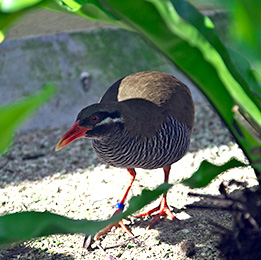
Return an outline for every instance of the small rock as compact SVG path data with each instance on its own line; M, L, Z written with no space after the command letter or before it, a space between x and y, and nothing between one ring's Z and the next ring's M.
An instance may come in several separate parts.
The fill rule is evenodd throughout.
M188 229L182 229L181 232L186 234L190 232Z

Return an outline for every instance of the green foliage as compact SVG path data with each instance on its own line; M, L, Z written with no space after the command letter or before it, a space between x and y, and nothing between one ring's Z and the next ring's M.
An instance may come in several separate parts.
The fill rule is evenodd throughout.
M230 44L240 52L244 54L246 57L250 58L253 63L254 67L260 71L261 69L261 48L260 50L261 42L261 33L260 35L261 27L260 19L261 11L261 0L214 0L220 3L229 11L231 15L229 32L229 36Z
M10 104L0 107L0 154L6 151L11 142L15 132L17 128L43 104L51 98L55 92L55 85L46 85L40 93L36 94Z
M224 164L220 166L217 166L212 164L207 161L203 161L200 166L198 170L189 178L183 181L182 183L192 188L199 188L207 186L218 174L232 168L246 166L246 165L233 158Z
M132 197L129 202L129 206L126 211L115 215L109 219L104 221L80 220L74 220L55 214L48 212L28 212L16 213L3 216L0 219L0 245L23 240L27 240L31 238L54 234L83 233L87 235L94 235L107 226L112 223L114 223L134 213L139 210L147 204L158 198L162 194L166 192L172 185L166 183L159 186L154 191L147 190L143 190L141 195Z

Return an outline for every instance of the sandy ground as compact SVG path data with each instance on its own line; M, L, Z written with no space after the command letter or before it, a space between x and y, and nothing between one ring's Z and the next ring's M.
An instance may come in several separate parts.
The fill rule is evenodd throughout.
M212 202L188 196L188 192L193 191L179 183L182 179L190 176L198 167L204 158L219 165L233 156L242 161L246 161L245 157L217 116L205 103L196 103L196 125L189 152L183 159L173 165L169 181L174 184L168 195L169 205L180 221L173 221L166 219L162 219L150 230L145 230L151 218L137 219L132 216L125 222L136 237L131 239L119 229L114 229L102 240L93 244L91 250L82 249L84 234L64 235L56 235L38 238L10 245L1 249L0 254L0 259L149 259L223 259L216 248L219 238L209 221L213 221L229 228L231 227L231 214L215 210L198 210L185 208L189 204L201 204L208 205ZM62 150L55 153L54 148L60 138L69 127L62 127L58 129L46 128L23 132L18 135L9 153L0 158L0 215L30 210L41 211L47 210L59 214L76 219L107 219L113 212L116 201L122 195L128 176L126 170L113 168L101 163L96 156L89 141L84 139L78 140ZM233 169L223 174L205 188L192 190L200 193L218 194L218 188L222 180L226 185L230 179L234 179L248 182L249 187L257 185L253 170L248 167L240 169ZM163 181L163 169L149 171L137 169L137 176L129 196L140 194L143 188L154 188ZM142 210L148 209L158 205L159 199ZM231 192L239 187L230 186L228 191ZM195 247L194 253L190 249Z

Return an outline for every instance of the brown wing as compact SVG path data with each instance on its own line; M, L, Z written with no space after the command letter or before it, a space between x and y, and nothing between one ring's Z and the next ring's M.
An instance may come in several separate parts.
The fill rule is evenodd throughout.
M144 72L134 73L115 82L106 92L100 101L101 103L115 101L123 101L131 99L144 99L151 102L160 107L161 114L172 116L181 122L185 123L192 130L194 123L194 106L189 88L176 78L166 73L151 71L146 71ZM153 113L152 115L151 114L153 120Z

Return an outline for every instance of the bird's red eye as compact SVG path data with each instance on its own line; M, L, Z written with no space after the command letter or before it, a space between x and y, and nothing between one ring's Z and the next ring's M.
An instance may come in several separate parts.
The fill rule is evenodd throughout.
M91 120L92 123L97 123L99 121L99 117L97 115L93 115L90 120Z

